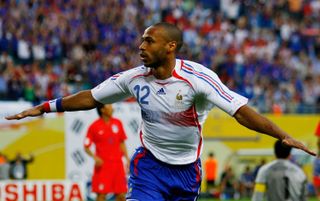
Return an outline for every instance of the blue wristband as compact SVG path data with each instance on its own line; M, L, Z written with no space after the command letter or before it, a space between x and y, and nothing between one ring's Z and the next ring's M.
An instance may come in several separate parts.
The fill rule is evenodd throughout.
M58 98L56 101L56 106L57 112L64 112L62 105L62 98Z

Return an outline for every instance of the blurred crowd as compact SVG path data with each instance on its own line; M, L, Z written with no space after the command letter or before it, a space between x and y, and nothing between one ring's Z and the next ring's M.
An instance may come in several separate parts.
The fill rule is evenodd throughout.
M48 0L44 1L32 0L1 0L0 5L0 100L26 100L36 104L42 101L70 94L80 90L92 88L113 74L141 64L138 54L138 48L143 30L148 26L160 21L166 21L178 25L184 32L185 44L179 57L201 63L215 71L229 88L251 99L251 104L261 112L288 113L319 113L320 107L320 0L198 0L178 0L174 1L166 0Z
M4 154L0 152L0 181L3 180L13 179L16 180L23 180L28 178L28 171L27 166L34 161L34 157L31 153L28 157L23 156L20 152L17 152L15 158L11 159L11 160Z

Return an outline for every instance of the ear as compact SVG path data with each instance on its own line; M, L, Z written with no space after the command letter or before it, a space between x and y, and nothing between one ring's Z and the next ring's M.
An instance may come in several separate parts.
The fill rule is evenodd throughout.
M175 52L177 47L177 42L176 41L172 41L168 43L168 51L171 52Z

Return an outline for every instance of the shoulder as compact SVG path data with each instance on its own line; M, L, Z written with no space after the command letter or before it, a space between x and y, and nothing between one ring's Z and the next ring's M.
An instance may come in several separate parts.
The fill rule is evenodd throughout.
M205 73L213 73L215 74L212 70L201 64L193 61L187 60L181 60L181 71L182 71L188 74L192 74Z
M141 66L135 67L126 71L121 72L116 74L111 77L111 80L115 80L119 78L131 79L141 76L145 76L149 74L150 72L150 70L144 66L143 65Z
M101 118L97 118L99 119L94 120L89 127L89 129L92 129L100 125L101 125L102 118L101 120Z
M259 173L261 174L265 174L271 169L272 169L273 166L276 165L277 161L272 161L268 163L260 167L262 168L259 169Z
M288 166L292 168L293 170L294 168L294 171L300 174L304 174L304 172L301 167L294 163L290 161L287 161Z
M111 120L114 124L122 124L122 121L120 119L112 117Z
M203 65L196 62L191 61L187 60L181 60L181 67L179 72L181 76L191 81L207 83L211 84L213 82L218 79L218 78L217 74L210 69Z

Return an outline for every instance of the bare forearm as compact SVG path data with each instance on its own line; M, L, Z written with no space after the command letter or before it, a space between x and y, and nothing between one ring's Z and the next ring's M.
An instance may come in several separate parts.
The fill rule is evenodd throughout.
M73 111L80 110L87 110L92 109L98 106L100 103L96 101L95 100L92 95L90 90L85 90L75 94L61 98L45 102L34 107L23 111L17 114L12 115L4 117L8 120L18 119L16 120L22 119L26 117L33 117L41 115L46 112L48 113L51 112Z
M85 147L85 151L90 157L94 158L95 157L94 153L89 149L91 148Z
M123 141L120 145L120 147L124 157L128 160L129 160L129 159L126 146L124 142Z
M249 107L247 106L243 106L235 115L236 120L242 125L252 130L269 135L273 137L281 140L289 136L288 134L271 121L265 117L259 114Z
M62 108L66 111L87 110L92 109L96 107L99 103L96 101L93 98L90 90L85 90L69 96L64 97L62 100Z
M281 140L283 144L287 145L288 146L300 149L312 155L316 155L314 151L312 151L303 144L303 143L296 140L268 119L265 117L256 112L248 106L246 105L244 106L243 106L238 110L234 116L237 121L242 125L252 130L254 130L258 132L266 134L273 137Z

